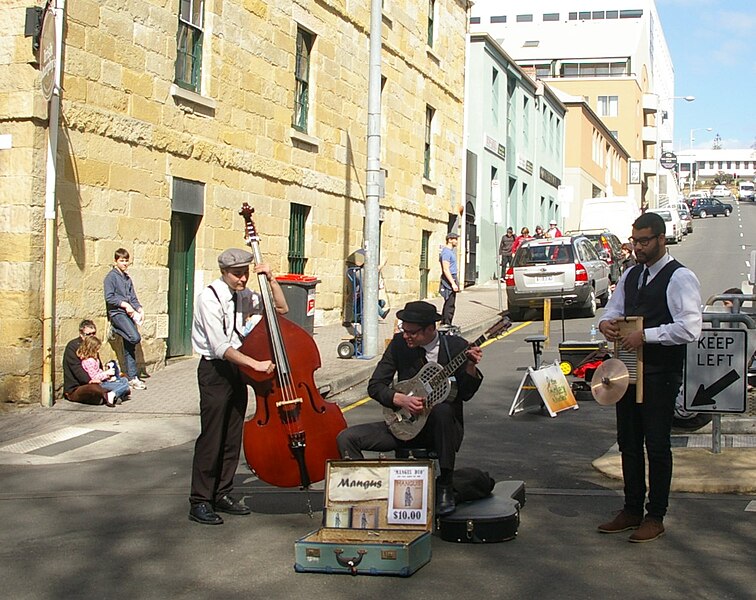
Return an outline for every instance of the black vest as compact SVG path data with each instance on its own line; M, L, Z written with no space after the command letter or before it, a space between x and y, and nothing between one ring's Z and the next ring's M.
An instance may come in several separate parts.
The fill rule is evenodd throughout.
M624 310L625 316L642 316L644 329L657 327L664 324L672 323L673 319L667 303L666 293L669 282L674 272L679 268L684 267L679 262L673 259L642 289L638 289L639 280L645 265L635 265L629 272L624 285L625 299ZM686 352L686 345L677 345L663 346L657 343L645 343L643 347L643 356L644 372L677 372L682 370Z

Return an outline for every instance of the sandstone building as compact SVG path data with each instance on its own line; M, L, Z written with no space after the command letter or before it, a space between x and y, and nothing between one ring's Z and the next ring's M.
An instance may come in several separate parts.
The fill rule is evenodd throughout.
M49 107L41 93L29 37L24 36L27 9L33 0L5 0L0 8L4 30L0 37L0 303L6 351L0 361L0 402L39 402L44 354L42 330L45 260L52 260L53 283L52 353L53 383L59 397L61 351L83 317L94 318L103 333L106 327L102 282L118 246L130 250L134 263L130 271L146 311L142 348L147 369L159 368L169 358L192 354L189 334L194 296L217 275L216 256L224 248L243 245L244 223L238 212L243 201L253 206L264 257L276 271L318 276L316 325L341 321L345 258L363 244L367 123L369 3L346 0L326 0L316 3L243 0L50 0L63 20L59 132L53 213L46 216L54 226L54 245L45 246L45 196ZM435 256L457 214L461 199L465 35L468 21L467 4L461 0L384 1L382 64L382 166L385 172L385 195L381 199L381 261L391 304L436 293L439 270Z

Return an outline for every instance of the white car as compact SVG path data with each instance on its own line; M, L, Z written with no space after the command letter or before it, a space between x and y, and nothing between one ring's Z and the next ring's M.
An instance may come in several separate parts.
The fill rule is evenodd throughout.
M721 184L714 186L712 193L712 197L727 197L731 195L728 186Z
M656 208L646 211L659 214L665 222L666 230L665 236L668 243L677 243L683 240L683 225L677 210L673 208Z

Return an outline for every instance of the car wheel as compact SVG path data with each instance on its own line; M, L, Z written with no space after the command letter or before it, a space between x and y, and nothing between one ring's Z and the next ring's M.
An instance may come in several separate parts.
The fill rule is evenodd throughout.
M725 217L729 217L730 213L729 209L725 209L724 214Z
M586 317L593 317L596 315L597 307L597 302L595 290L592 286L591 288L588 300L583 307L583 315Z
M702 219L707 217L707 212L705 210L701 210L699 214L700 218L702 218Z

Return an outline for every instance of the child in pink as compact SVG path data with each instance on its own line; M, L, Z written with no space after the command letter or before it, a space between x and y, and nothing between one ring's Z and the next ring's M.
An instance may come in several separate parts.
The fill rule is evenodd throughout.
M110 407L115 407L117 399L122 399L128 394L130 389L127 379L116 374L115 366L104 370L98 353L101 347L101 341L95 336L88 336L83 339L76 353L81 360L81 366L90 377L89 383L98 383L109 392L104 403Z

